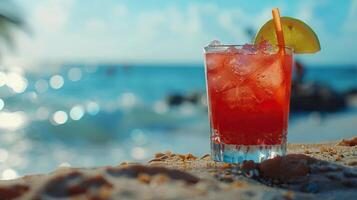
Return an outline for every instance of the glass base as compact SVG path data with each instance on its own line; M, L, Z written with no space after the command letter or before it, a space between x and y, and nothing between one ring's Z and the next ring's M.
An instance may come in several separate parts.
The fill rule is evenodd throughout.
M259 163L267 159L273 158L279 155L282 156L286 154L286 143L279 145L230 145L228 144L211 142L211 155L212 159L219 162L234 163L242 163L246 160L252 160L257 163Z

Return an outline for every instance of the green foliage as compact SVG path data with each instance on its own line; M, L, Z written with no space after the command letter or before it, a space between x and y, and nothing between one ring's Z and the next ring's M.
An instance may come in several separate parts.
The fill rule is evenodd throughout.
M13 49L15 45L14 46L13 29L16 28L24 28L24 23L20 16L18 16L15 12L10 14L8 14L0 12L0 44L3 43L6 45L2 45L8 47L12 49Z

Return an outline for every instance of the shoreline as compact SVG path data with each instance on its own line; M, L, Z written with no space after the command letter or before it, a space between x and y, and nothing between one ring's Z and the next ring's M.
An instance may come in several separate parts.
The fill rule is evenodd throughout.
M28 175L14 180L0 181L0 196L6 199L37 199L60 198L93 199L201 199L236 199L238 195L243 199L342 199L352 199L357 196L357 137L349 140L316 144L288 144L288 155L267 160L259 164L248 161L240 165L217 163L211 160L209 154L198 157L191 154L176 154L171 152L157 153L148 163L122 163L116 166L106 166L94 168L60 168L49 174Z

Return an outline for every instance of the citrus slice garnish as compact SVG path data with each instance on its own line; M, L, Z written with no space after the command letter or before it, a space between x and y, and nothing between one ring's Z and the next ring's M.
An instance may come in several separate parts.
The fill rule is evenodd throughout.
M288 17L281 17L281 23L282 23L285 45L293 48L294 53L298 54L309 53L314 53L320 51L320 44L317 36L313 30L305 23L300 20L294 18ZM255 38L254 44L258 44L265 40L269 41L271 44L276 45L278 44L276 36L276 33L273 20L270 20L264 24L259 31Z

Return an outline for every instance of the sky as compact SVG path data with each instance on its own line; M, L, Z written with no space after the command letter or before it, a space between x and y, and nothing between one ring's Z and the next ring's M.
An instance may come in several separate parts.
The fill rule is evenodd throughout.
M43 62L87 62L148 63L203 63L202 47L214 40L219 40L225 43L243 44L251 42L246 33L246 29L258 30L267 20L271 19L271 9L279 6L281 15L294 17L303 20L313 28L319 37L322 49L320 53L309 55L301 55L297 57L309 65L340 65L357 64L357 0L332 1L328 0L311 1L307 0L296 1L292 0L261 1L255 0L250 1L236 0L216 1L204 0L200 1L162 0L59 0L13 0L21 9L32 34L16 31L15 35L17 47L16 51L7 51L3 59L4 64L15 65L33 65Z

